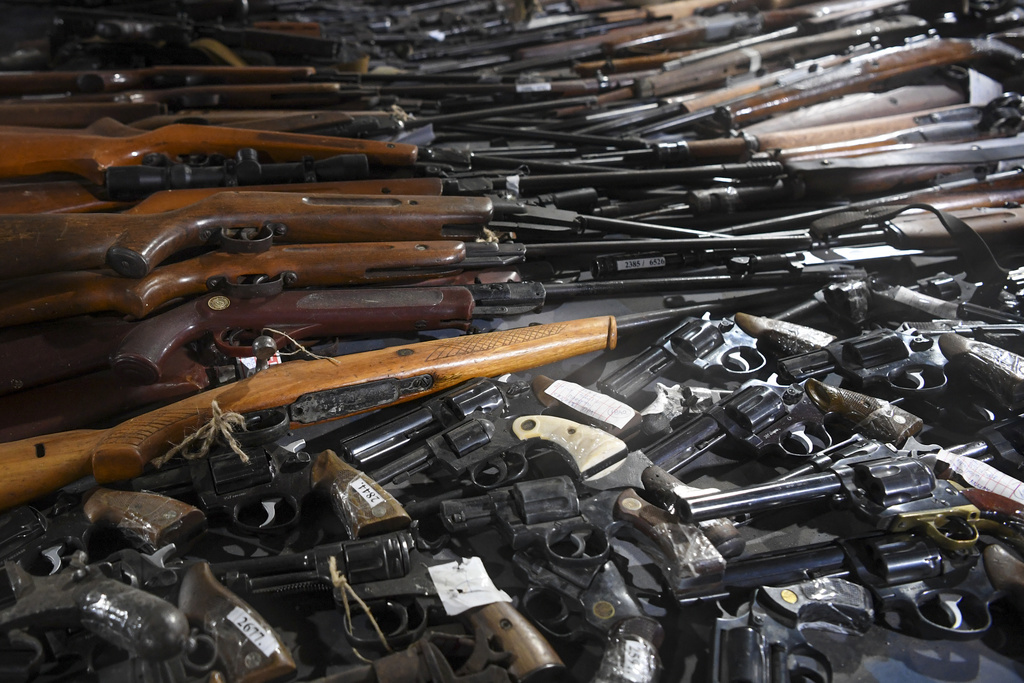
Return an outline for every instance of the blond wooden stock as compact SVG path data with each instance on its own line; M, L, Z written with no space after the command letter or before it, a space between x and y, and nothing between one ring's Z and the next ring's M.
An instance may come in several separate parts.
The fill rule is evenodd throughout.
M616 339L615 318L597 317L431 341L314 361L295 361L270 368L248 379L225 385L141 415L106 430L79 430L0 444L0 466L6 474L0 494L0 508L6 509L27 502L91 473L102 483L139 476L146 464L210 419L214 400L222 410L244 413L289 405L305 394L341 387L365 385L376 381L418 378L415 389L393 402L404 402L438 392L469 379L522 371L586 353L615 347ZM363 407L346 414L354 414L372 409Z
M417 146L407 144L291 133L286 133L186 124L174 124L154 131L140 132L127 128L132 134L112 135L109 129L102 135L89 130L66 131L38 128L0 126L0 146L5 152L0 158L0 177L29 176L57 172L77 174L97 184L104 183L104 170L110 166L138 164L146 153L160 153L175 157L194 153L235 155L240 148L256 148L264 159L275 162L298 161L307 155L319 159L346 153L366 154L372 163L385 166L408 166L417 160Z
M288 287L319 287L347 285L413 283L427 278L449 276L461 272L459 265L465 258L465 244L459 241L394 242L273 246L265 252L252 254L213 252L158 268L142 279L125 278L110 271L73 271L19 279L0 284L0 326L12 326L107 311L143 318L174 299L207 293L210 278L225 278L231 283L246 275L283 276Z
M272 222L287 226L283 234L274 235L275 241L301 243L360 242L475 238L489 219L493 208L489 199L477 197L416 197L369 195L309 195L281 192L219 192L185 208L155 215L43 214L6 215L0 223L0 246L5 262L0 278L14 278L58 271L96 269L107 265L122 273L141 278L171 255L185 248L202 246L217 236L219 229L258 228Z

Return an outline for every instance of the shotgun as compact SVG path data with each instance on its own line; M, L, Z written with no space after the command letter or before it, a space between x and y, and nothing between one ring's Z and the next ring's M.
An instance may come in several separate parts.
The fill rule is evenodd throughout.
M45 214L4 216L0 233L0 246L5 256L7 278L70 270L109 267L127 277L142 277L168 257L186 248L206 246L219 241L226 248L250 253L266 249L273 240L302 243L456 239L475 239L492 215L492 201L481 197L413 197L370 195L309 195L282 193L221 192L184 208L155 215Z
M141 132L109 119L102 119L88 128L77 130L0 126L0 144L6 152L0 160L0 177L5 178L61 172L79 175L96 184L102 184L107 167L138 164L145 154L154 153L176 156L196 153L234 156L241 148L253 148L273 162L300 161L307 156L320 159L341 154L365 154L373 166L410 166L417 160L417 146L407 144L311 135L185 124L175 124L152 131Z
M135 417L109 429L62 432L0 445L0 463L4 464L6 490L0 493L0 508L7 509L53 491L91 473L99 483L116 481L141 475L144 465L213 417L212 402L217 402L222 410L244 413L286 406L293 426L333 419L419 398L448 388L464 380L521 371L574 356L616 347L616 319L609 316L541 325L431 341L354 354L342 358L292 362L270 368L246 380L224 386Z

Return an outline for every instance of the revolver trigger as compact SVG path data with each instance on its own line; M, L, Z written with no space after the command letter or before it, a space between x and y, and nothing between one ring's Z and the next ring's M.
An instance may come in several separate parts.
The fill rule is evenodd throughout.
M262 501L262 505L267 515L267 517L263 523L259 525L259 528L265 528L272 525L276 518L277 512L277 505L281 500L276 498L273 499Z
M950 622L949 628L953 630L959 629L963 624L963 616L959 606L961 596L952 594L939 596L939 604L942 610L947 616Z
M799 446L801 449L798 454L803 455L808 455L814 452L814 445L811 439L804 430L799 430L790 433L787 437L786 441L792 441L786 448L791 452L796 452L793 446Z
M918 390L925 388L926 384L922 371L916 370L912 370L905 373L904 375L907 379L911 389Z
M42 550L41 555L47 559L51 565L51 571L47 574L54 575L63 567L63 560L60 554L63 545L58 544Z

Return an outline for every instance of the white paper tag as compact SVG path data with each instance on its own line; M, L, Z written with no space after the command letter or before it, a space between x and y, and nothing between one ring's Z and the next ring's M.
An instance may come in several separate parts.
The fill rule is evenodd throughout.
M843 258L852 261L894 257L905 255L917 255L923 253L919 250L904 250L898 249L889 245L877 245L879 246L861 247L844 247L834 248L832 251Z
M749 64L748 73L756 73L762 68L762 57L761 53L754 49L750 48L741 48L740 52L748 58Z
M505 177L505 189L512 194L517 197L519 196L520 192L519 188L520 176L516 175Z
M241 357L239 360L243 365L250 370L255 370L257 364L257 360L255 356ZM279 353L276 353L267 360L268 367L269 366L281 364L282 361Z
M358 476L351 481L349 485L355 492L367 502L371 509L378 505L386 503L385 499L362 477Z
M428 567L428 571L447 614L456 615L474 607L490 604L496 602L511 602L511 598L505 592L498 589L493 583L479 557L472 557L453 562Z
M969 85L970 105L981 106L988 104L991 100L1003 94L1003 87L999 82L973 69L969 69Z
M581 413L612 425L619 429L623 428L633 416L634 412L631 407L613 398L586 388L574 383L561 380L557 380L544 390L546 394Z
M432 30L427 32L428 36L438 42L443 42L446 38L446 34L438 30Z
M551 90L551 82L538 82L536 83L516 83L516 93L546 92Z
M237 627L246 637L251 642L266 656L271 656L277 649L276 638L267 630L248 615L244 609L236 606L227 614L227 619Z
M656 256L654 257L628 259L621 259L616 261L616 266L619 271L662 267L666 266L666 258L662 256Z
M968 483L976 488L1003 496L1019 503L1024 503L1024 483L1001 472L988 464L968 457L953 454L941 449L936 455L937 459L948 463L951 469L958 474Z

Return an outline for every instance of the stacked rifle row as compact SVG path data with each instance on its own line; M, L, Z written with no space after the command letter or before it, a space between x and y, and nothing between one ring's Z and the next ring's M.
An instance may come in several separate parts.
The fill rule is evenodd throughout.
M43 69L0 72L0 461L3 465L0 624L3 679L196 680L473 681L840 680L854 674L880 632L904 650L940 643L1020 673L1013 623L1024 577L1021 498L1024 325L1019 277L1022 175L1020 8L1013 3L824 2L518 3L442 1L418 3L143 3L54 8ZM32 65L28 49L4 58L9 69Z

